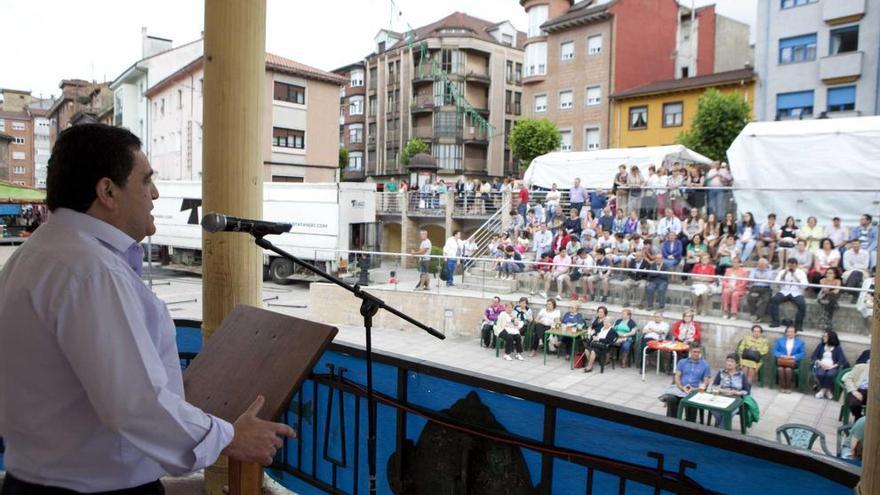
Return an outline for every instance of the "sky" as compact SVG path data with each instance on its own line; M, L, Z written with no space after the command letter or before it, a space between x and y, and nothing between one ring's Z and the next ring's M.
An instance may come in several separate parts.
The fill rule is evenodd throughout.
M5 19L0 34L0 47L4 47L0 70L0 87L32 91L35 96L58 95L60 79L112 80L141 57L141 27L147 27L148 34L173 40L175 46L197 39L204 26L204 0L81 0L0 0L0 19ZM403 31L433 22L455 11L459 11L494 22L509 20L520 30L526 31L527 17L518 0L322 0L318 2L299 0L267 0L267 51L325 70L331 70L361 59L373 50L373 37L382 27ZM754 25L758 0L680 0L688 7L692 1L698 6L715 3L720 14Z

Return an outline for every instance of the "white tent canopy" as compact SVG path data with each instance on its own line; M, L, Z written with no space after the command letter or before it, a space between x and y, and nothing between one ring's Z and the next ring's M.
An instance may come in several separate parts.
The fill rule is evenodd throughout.
M710 164L710 159L691 150L682 145L669 145L669 146L609 149L583 152L552 152L535 158L524 174L524 182L530 185L549 189L554 182L561 189L570 189L576 177L581 178L581 185L586 188L611 188L619 165L638 166L646 177L648 165L660 165L665 162L676 161Z
M820 225L828 226L834 216L839 216L847 227L853 227L862 213L869 213L876 217L880 200L880 117L849 118L749 123L727 151L734 180L734 195L739 212L751 211L760 224L770 212L776 213L781 224L787 216L794 216L803 226L808 216L816 216ZM783 190L769 191L748 190L756 188L777 188Z

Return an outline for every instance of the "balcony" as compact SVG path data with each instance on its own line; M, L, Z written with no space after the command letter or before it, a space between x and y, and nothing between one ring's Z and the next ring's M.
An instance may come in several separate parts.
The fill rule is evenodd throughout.
M420 113L426 113L433 112L435 105L434 96L416 96L411 105L411 111L413 114Z
M413 127L413 137L422 139L428 141L433 140L434 135L432 126L420 126L416 127Z
M483 173L487 171L487 162L486 158L464 158L463 161L464 168L466 173Z
M822 2L822 17L824 22L831 25L837 25L856 21L860 19L865 15L866 9L866 0L834 0L832 1L826 1Z
M343 169L342 176L343 180L350 180L354 181L363 180L367 177L364 170L362 166L361 168L355 169L347 168Z
M480 71L471 71L466 74L465 78L467 82L471 82L480 83L487 85L489 85L491 81L489 75Z
M859 51L824 57L820 59L820 78L827 84L848 82L856 80L860 77L862 71L863 59L863 53Z
M345 97L357 95L364 95L366 92L366 87L362 84L355 86L350 85L346 85L344 88Z
M463 140L465 144L488 145L488 139L487 132L481 128L473 127L469 127L464 130L463 136Z

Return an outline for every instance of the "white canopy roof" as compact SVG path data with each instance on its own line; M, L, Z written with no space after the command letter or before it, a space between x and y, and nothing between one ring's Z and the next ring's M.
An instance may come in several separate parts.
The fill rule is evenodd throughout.
M666 161L683 161L710 164L710 159L691 150L682 145L669 145L669 146L609 149L583 152L552 152L535 158L524 174L525 184L549 189L554 182L561 190L573 187L574 178L579 177L584 188L611 188L619 165L624 164L628 166L637 165L646 176L648 165L660 165Z
M820 225L829 226L834 215L842 218L844 226L853 227L862 213L869 213L876 217L880 196L880 117L846 118L749 123L732 144L727 153L734 181L734 194L740 212L751 211L760 224L769 212L777 213L780 225L786 216L792 215L803 225L809 215L816 216ZM778 188L782 191L754 191L749 188Z

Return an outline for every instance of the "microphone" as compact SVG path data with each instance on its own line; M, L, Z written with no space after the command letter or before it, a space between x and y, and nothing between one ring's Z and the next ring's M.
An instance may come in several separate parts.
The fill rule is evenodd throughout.
M270 222L234 217L216 213L208 213L203 218L201 224L204 230L210 233L225 232L245 232L260 236L282 234L291 230L292 225L287 223Z

